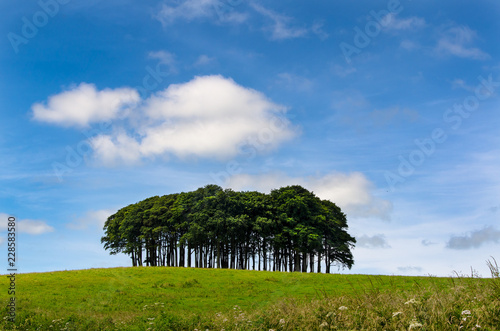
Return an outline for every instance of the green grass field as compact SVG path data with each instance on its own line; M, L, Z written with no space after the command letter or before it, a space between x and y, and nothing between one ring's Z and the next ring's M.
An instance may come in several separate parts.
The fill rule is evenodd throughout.
M482 279L467 277L451 278L288 273L230 270L152 267L98 269L16 275L16 323L8 320L7 304L10 297L7 293L9 278L2 276L0 298L3 304L1 328L25 330L255 330L405 330L411 329L432 330L458 330L462 325L465 329L500 330L500 310L498 278Z

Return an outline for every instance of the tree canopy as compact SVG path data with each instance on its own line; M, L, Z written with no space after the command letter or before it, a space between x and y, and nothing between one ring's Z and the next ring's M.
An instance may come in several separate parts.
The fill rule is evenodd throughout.
M351 268L354 262L351 250L355 243L355 238L348 234L346 216L336 204L328 200L322 200L301 186L289 186L274 190L269 194L252 191L238 192L215 185L208 185L193 191L152 197L120 209L108 218L104 226L105 235L100 240L111 254L124 253L130 255L133 266L166 266L245 269L283 271L323 272L329 273L331 266Z

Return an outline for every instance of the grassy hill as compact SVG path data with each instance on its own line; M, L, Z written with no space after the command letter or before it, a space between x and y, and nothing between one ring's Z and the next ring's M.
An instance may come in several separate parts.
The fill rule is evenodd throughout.
M7 320L7 308L2 309L0 327L4 329L39 330L269 330L343 330L357 329L405 330L409 328L427 330L458 330L462 325L465 329L500 330L500 300L498 288L498 279L417 277L287 273L254 271L152 267L97 269L16 275L16 324ZM9 279L3 275L0 282L3 289L0 293L1 304L6 307L10 297L7 292Z

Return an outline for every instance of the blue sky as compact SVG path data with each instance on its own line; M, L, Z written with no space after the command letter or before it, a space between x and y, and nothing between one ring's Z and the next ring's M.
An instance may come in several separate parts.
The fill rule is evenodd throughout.
M500 47L498 42L500 6L497 1L355 1L294 1L279 2L246 0L100 1L43 0L24 3L1 2L0 93L0 219L18 218L18 271L31 272L131 265L128 256L109 256L100 243L104 219L120 208L152 196L192 190L210 183L239 190L265 191L297 183L338 204L347 215L350 233L358 239L352 273L448 276L455 272L469 273L471 267L488 277L485 261L500 250L500 137L499 133ZM0 244L6 250L6 225L2 226Z

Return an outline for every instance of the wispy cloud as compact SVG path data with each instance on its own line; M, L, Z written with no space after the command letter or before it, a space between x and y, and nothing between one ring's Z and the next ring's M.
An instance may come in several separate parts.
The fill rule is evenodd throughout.
M416 30L425 27L426 25L425 19L418 17L401 18L397 18L396 14L392 13L388 13L384 18L382 24L385 30L394 31L399 31Z
M279 86L290 90L303 91L308 91L312 89L314 83L310 79L290 73L285 72L278 74L275 84Z
M480 230L473 231L465 235L459 236L452 236L447 243L446 247L452 249L461 250L474 248L478 248L484 244L491 243L500 243L500 231L493 226L488 226Z
M453 27L446 29L441 35L435 48L435 52L440 55L450 55L477 60L484 60L490 58L489 54L488 54L476 47L472 46L473 42L477 39L477 33L466 26L453 26Z
M255 3L252 3L251 5L253 9L262 15L268 18L272 23L267 27L265 29L271 32L271 39L275 40L290 39L294 38L303 37L308 34L309 30L308 28L300 27L294 27L290 25L292 18L275 12L262 6Z
M199 56L193 65L196 67L205 66L210 64L217 60L204 54Z
M176 65L175 55L174 54L167 51L162 50L160 51L149 52L148 57L152 59L156 59L160 61L158 63L166 65L169 69L169 73L174 74L178 72Z
M155 17L164 25L173 25L177 20L192 21L198 19L212 19L214 23L223 21L233 23L242 23L247 19L247 15L236 11L232 7L227 10L228 5L219 0L187 0L180 3L170 1L163 4L160 10Z
M335 75L343 78L346 77L351 74L355 73L358 70L354 67L350 66L343 66L336 64L332 67L332 71Z

